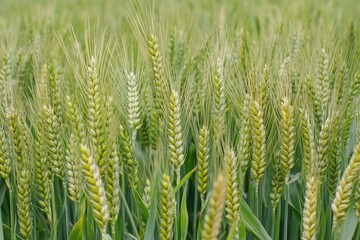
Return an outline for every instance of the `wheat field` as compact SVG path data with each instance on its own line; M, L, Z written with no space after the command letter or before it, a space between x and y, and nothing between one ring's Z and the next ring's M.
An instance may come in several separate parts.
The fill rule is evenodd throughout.
M251 1L166 0L52 1L1 0L0 8L0 239L11 240L66 240L115 240L119 239L204 240L271 240L320 239L343 240L360 239L360 40L360 2L355 0Z

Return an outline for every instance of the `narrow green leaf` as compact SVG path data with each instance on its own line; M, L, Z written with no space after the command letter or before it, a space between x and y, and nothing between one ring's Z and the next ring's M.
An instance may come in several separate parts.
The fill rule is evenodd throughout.
M358 223L358 219L355 215L353 209L351 208L348 212L346 219L342 227L341 231L341 235L340 239L345 240L350 240L355 239L354 236L355 231Z
M82 216L75 224L71 232L70 233L69 238L67 239L72 240L82 240L82 236L83 228L84 219Z
M248 205L242 197L240 200L241 209L240 213L243 220L248 231L252 232L257 238L264 240L271 240L271 238L266 231L260 222L252 212Z
M181 204L180 217L180 225L181 239L183 240L187 239L188 227L189 219L187 209L187 187L188 183L186 183L183 193Z
M145 237L144 235L144 240L150 240L154 239L154 235L156 222L157 212L157 200L158 202L157 193L158 195L157 187L155 187L152 189L151 198L150 211L146 226ZM156 186L158 185L159 177L159 170L157 170L155 176L155 180L154 178L152 186Z
M182 186L186 181L187 183L187 181L195 171L196 169L196 167L189 172L181 179L179 183L174 189L174 193L176 194L176 193Z

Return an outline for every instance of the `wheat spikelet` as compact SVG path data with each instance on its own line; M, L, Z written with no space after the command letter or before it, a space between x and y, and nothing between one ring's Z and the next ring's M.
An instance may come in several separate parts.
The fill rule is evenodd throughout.
M328 118L322 126L319 138L318 155L318 163L320 176L320 182L323 182L328 166L328 159L330 147L330 135L329 137L330 131L330 119Z
M118 216L118 215L120 208L120 201L119 190L120 186L119 161L117 150L117 145L115 141L114 142L112 147L112 151L110 155L109 161L106 178L106 196L108 203L110 215L110 219L108 219L112 222L112 226L114 229Z
M177 175L177 182L181 181L180 180L180 169L184 162L183 143L182 135L181 120L181 109L180 105L179 96L177 92L173 90L171 93L169 105L168 131L168 139L169 145L170 161Z
M143 120L140 129L139 133L143 144L147 147L150 143L151 129L151 122L150 118L151 112L150 102L149 95L147 90L146 88L143 92L143 97L142 97L144 105L143 108Z
M86 132L85 134L85 129L82 117L79 111L77 106L72 100L70 97L71 96L66 96L66 99L68 106L67 118L70 123L71 127L74 132L76 138L76 142L79 144L83 143L85 142L85 138Z
M11 170L11 165L9 156L8 141L6 137L5 131L3 127L0 127L0 175L3 179L7 181L8 178Z
M137 189L138 185L137 186L138 179L136 175L137 168L135 159L133 157L132 141L130 138L128 131L127 132L121 124L120 125L120 136L122 153L124 162L125 162L125 172L127 176L130 186L131 186L135 189Z
M309 96L310 95L313 102L314 108L315 122L318 130L319 129L320 129L322 122L322 115L321 104L316 91L315 90L313 85L313 81L310 75L307 75L306 78L306 86L309 92Z
M240 131L240 140L239 153L241 169L242 174L245 175L249 166L251 155L252 148L251 147L252 136L251 133L251 116L250 109L249 105L251 104L251 97L248 95L246 95L244 103L242 110L243 114L242 127Z
M0 70L0 105L4 110L7 105L8 85L10 81L11 75L11 60L9 52L5 51L3 54L3 62L2 66Z
M43 143L42 132L39 132L37 141L35 139L35 175L37 186L38 203L41 209L46 215L49 222L53 221L52 220L52 214L50 204L51 187L52 181L52 176L50 171L50 167L47 160L48 160L46 155L47 153L46 147Z
M81 165L79 160L80 156L79 147L79 143L77 143L77 140L74 133L72 133L69 140L69 143L66 149L65 162L66 173L67 179L67 185L69 196L70 199L74 202L79 203L83 189L82 188L81 169Z
M321 106L322 110L326 111L328 102L330 97L330 93L329 72L329 60L328 55L325 50L326 49L322 49L321 52L321 56L319 62L317 77L317 87L316 92L321 102Z
M30 239L31 234L33 226L32 212L31 195L30 189L31 178L30 171L23 166L18 172L17 181L17 212L20 231L20 235L25 239Z
M101 163L100 168L102 177L103 176L105 169L103 165L105 162L104 158L106 157L105 144L106 137L103 135L105 134L103 108L104 106L103 101L103 97L100 91L100 81L97 70L96 61L94 57L92 57L88 66L86 75L87 85L86 90L88 101L88 133L90 137L91 144L94 151L95 161L97 164Z
M150 203L151 205L150 198L151 188L149 179L147 178L145 183L144 192L142 196L142 199L146 208L149 210L150 208ZM140 217L141 222L140 220L139 235L142 240L143 239L145 234L146 227L146 223L142 215Z
M279 153L276 153L272 163L272 167L273 173L271 180L271 188L270 197L272 204L273 215L274 214L275 214L276 209L279 201L280 201L283 190L284 183L285 183L282 169L281 160L279 156Z
M285 184L288 184L291 169L292 169L295 163L294 157L295 149L294 130L293 109L290 103L288 98L284 98L281 104L281 124L280 122L281 128L281 137L280 156L285 178Z
M226 179L223 175L219 175L214 183L213 190L210 197L208 206L207 211L205 216L201 239L206 240L216 240L218 235L220 231L221 223L225 202L225 195L227 186Z
M104 186L100 174L99 169L90 153L89 149L85 146L81 144L80 151L81 149L82 170L83 176L85 180L86 184L87 195L92 206L92 210L94 215L94 218L96 223L100 229L103 239L106 239L106 230L107 224L109 220L109 211L105 191Z
M141 126L142 122L141 103L141 101L139 89L138 82L134 73L133 74L132 72L128 74L127 86L128 94L128 120L130 128L134 131L138 130Z
M352 157L338 185L336 190L335 197L331 206L334 214L333 221L333 225L339 228L339 230L344 220L351 202L352 198L352 193L355 182L358 177L358 173L360 172L360 143L356 147Z
M317 217L318 187L318 183L315 176L310 176L310 177L306 185L306 193L304 206L303 213L303 217L302 224L303 228L302 235L302 240L313 240L317 239Z
M252 165L251 174L252 178L255 182L256 188L256 192L258 187L260 180L263 176L265 172L266 163L265 158L265 147L266 149L265 142L266 140L265 129L263 121L263 116L261 108L257 101L253 101L251 105L251 109L250 110L251 114L252 126L252 148L253 152L252 159Z
M200 129L197 156L197 188L200 194L201 200L203 203L204 201L208 185L209 165L209 131L206 125L205 125Z
M153 75L154 79L153 87L153 91L155 103L155 106L157 110L158 117L162 118L162 113L164 98L165 97L164 90L165 83L164 80L164 73L161 53L160 53L158 41L155 35L150 35L148 42L148 51L149 53L152 66Z
M225 89L222 63L220 59L217 60L217 61L215 76L214 83L214 101L213 105L214 111L214 138L216 142L220 140L220 138L222 135L224 130L225 120L225 111L226 107L225 96Z
M265 64L263 71L263 73L261 85L261 105L264 110L265 108L265 107L269 93L268 95L268 84L270 72L270 68L268 64Z
M356 73L354 78L355 78L353 83L351 87L351 90L348 101L348 106L350 106L353 101L353 100L356 96L359 90L360 86L360 73Z
M355 214L358 218L360 221L360 201L356 201L355 204ZM360 190L359 185L356 189L356 196L355 194L356 199L359 199L360 197Z
M344 85L348 80L348 76L349 70L344 62L341 66L339 75L341 76L338 78L342 79L339 81L338 91L338 95L337 104L338 106L342 101L344 97Z
M163 240L172 240L173 238L173 224L174 220L176 203L175 201L173 189L169 176L165 174L163 174L161 182L160 197L160 208L159 212L160 220L160 239Z
M17 162L15 163L20 165L23 161L24 157L24 148L25 150L23 135L22 136L23 130L23 128L21 120L20 120L17 112L13 109L7 113L7 119L9 119L10 125L9 127L10 131L11 139L16 158Z
M228 148L225 153L225 160L227 171L227 181L226 198L225 205L226 217L230 225L237 224L237 223L239 219L239 201L238 178L238 166L235 154L233 150L234 149Z
M313 133L308 115L304 110L300 109L300 129L303 140L303 155L302 170L303 178L307 178L306 177L310 172L314 155L315 153L314 138Z
M43 120L45 127L45 135L44 142L47 146L47 149L51 163L52 173L56 175L62 179L64 175L64 163L61 159L62 151L62 142L60 134L60 128L58 120L51 107L43 106Z
M327 175L327 181L329 194L330 198L333 198L336 190L336 187L338 183L340 176L341 159L340 158L340 143L337 136L339 135L338 132L338 126L339 125L335 124L334 125L330 131L332 136L330 140L330 145L331 147L329 151L329 157L328 155L329 161Z

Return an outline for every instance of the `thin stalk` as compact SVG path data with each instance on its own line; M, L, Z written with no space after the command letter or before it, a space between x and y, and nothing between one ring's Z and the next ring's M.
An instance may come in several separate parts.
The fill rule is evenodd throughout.
M194 197L195 195L194 203L193 220L193 235L194 239L196 235L197 217L197 210L198 210L197 206L198 202L197 185L197 178L195 178ZM201 206L200 208L204 207L203 206L203 200L201 200Z
M14 193L13 191L10 187L9 189L9 193L10 207L11 223L11 240L15 240L16 239L15 234L15 207L14 202L15 204Z
M138 239L139 239L139 235L137 230L136 225L132 216L132 213L127 203L124 195L122 190L120 188L120 196L123 202L123 204L127 213L129 217L130 223L133 229L135 237Z
M69 218L69 205L67 203L68 199L67 201L67 194L66 185L64 183L64 199L65 215L65 226L66 238L70 237L69 236L69 223L71 223L70 219Z
M289 207L288 209L289 201L289 184L287 184L289 183L285 184L285 201L284 218L284 230L283 239L286 240L287 240L288 230L288 215Z
M54 183L51 184L52 201L52 215L53 219L52 222L52 239L55 240L57 239L57 217L56 210L55 195Z

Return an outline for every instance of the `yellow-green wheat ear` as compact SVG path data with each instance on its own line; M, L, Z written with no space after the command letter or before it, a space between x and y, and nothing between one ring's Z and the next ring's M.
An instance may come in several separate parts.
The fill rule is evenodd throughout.
M316 93L320 102L322 111L326 111L327 109L327 105L330 97L330 93L329 72L329 59L328 55L324 49L321 50L321 55L318 66L317 81L317 85Z
M359 200L355 202L355 214L359 220L360 222L360 202ZM355 198L358 199L360 198L360 187L357 187L356 192Z
M43 121L45 125L45 136L44 143L46 144L48 153L51 163L52 173L56 175L62 179L64 176L64 162L62 162L61 155L63 155L61 146L62 144L62 140L60 134L60 126L58 120L51 107L44 106L42 112L43 110Z
M226 106L225 91L224 76L222 63L220 59L218 59L217 62L215 75L214 82L214 101L213 105L214 115L214 135L215 141L219 141L222 135L224 130L225 120L225 114Z
M104 135L104 117L103 110L104 104L104 100L100 90L100 80L98 76L98 73L96 61L94 57L91 57L89 65L87 69L86 77L87 85L86 89L88 104L88 132L90 139L91 145L94 152L95 162L99 164L100 172L103 177L105 169L104 166L105 162L106 152L104 146L106 138Z
M150 210L151 199L150 193L151 195L151 185L149 179L147 178L145 183L144 192L142 196L142 199L145 206L147 210ZM141 239L145 238L144 237L145 232L146 228L146 223L143 217L141 216L140 220L139 234Z
M81 114L77 106L73 101L70 96L66 96L66 99L68 107L67 117L76 138L76 142L79 144L85 142L85 136L86 134L83 119Z
M32 231L33 225L32 210L31 195L30 188L31 190L31 177L29 169L24 166L18 171L17 178L17 212L19 225L20 235L25 239L30 239Z
M321 104L318 96L316 91L315 90L314 86L313 79L310 75L307 75L306 78L306 88L308 89L308 93L310 96L311 101L312 99L313 104L315 119L315 121L317 129L319 129L321 128L322 120L322 115Z
M359 91L360 85L360 72L359 72L355 74L354 81L351 87L351 90L348 101L348 106L350 106L356 96Z
M10 124L10 128L9 126L10 132L11 140L14 150L16 158L16 162L15 166L17 165L21 165L23 161L24 157L23 158L24 152L24 147L25 149L24 143L22 135L22 129L23 131L22 123L19 117L17 112L13 109L7 113L7 119L8 117Z
M252 120L250 110L251 99L250 95L246 95L245 98L242 110L243 114L242 124L240 132L240 139L239 154L241 170L241 171L243 175L243 178L246 173L248 169L250 161L251 155L251 144L252 140L251 129L251 122Z
M0 127L0 174L1 178L8 182L8 178L11 170L11 165L9 156L8 139L6 138L6 134L4 128L2 127Z
M281 163L283 168L285 179L285 184L288 184L290 174L290 170L294 167L295 162L294 158L295 148L295 137L294 128L293 109L288 98L284 98L281 104L281 140L280 151Z
M155 106L157 110L158 117L160 117L161 119L162 114L164 98L165 97L164 92L165 87L164 89L165 84L164 79L164 73L161 53L160 53L158 40L157 39L155 35L151 34L148 41L148 50L150 57L151 65L153 73L153 77L154 81L152 85L153 87L153 92L155 104Z
M227 173L227 183L225 209L226 213L226 217L230 225L237 224L239 219L239 202L240 194L239 196L238 175L238 165L235 153L232 148L227 148L225 152L225 161Z
M209 131L206 125L204 125L200 130L198 143L197 158L197 188L200 194L200 197L203 204L204 201L208 186L209 164Z
M129 73L127 78L128 102L128 118L129 126L133 131L137 131L141 126L142 122L142 110L140 94L139 85L135 74L131 72L132 73Z
M205 217L204 222L202 233L202 238L200 239L207 240L214 240L218 239L218 236L220 232L222 216L223 214L225 202L225 197L227 185L227 181L225 177L220 174L214 183L213 190L210 197Z
M52 215L50 203L51 193L52 175L50 170L50 166L47 160L46 154L47 152L45 143L43 144L42 132L39 131L37 138L35 141L35 167L34 165L35 170L36 186L38 201L40 208L46 215L49 222L52 222Z
M314 136L313 133L308 114L303 110L301 109L299 110L300 114L300 130L303 141L303 153L302 170L303 178L306 179L306 176L310 173L311 167L311 162L313 161L315 152Z
M5 51L3 54L3 59L2 66L0 69L0 105L2 109L6 109L4 108L8 105L7 104L8 84L10 83L11 73L11 60L9 52Z
M82 185L83 187L81 176L81 164L79 160L80 156L79 147L79 142L78 144L74 133L73 132L70 136L69 143L66 149L65 162L66 173L67 179L67 185L69 197L73 202L79 203L83 190Z
M172 240L173 238L173 225L174 221L176 204L175 199L174 192L173 188L171 184L170 178L167 174L163 174L161 182L160 195L160 208L159 212L160 222L160 239L163 240Z
M119 159L117 149L117 144L115 140L112 147L112 151L109 157L109 161L106 178L106 195L108 203L110 215L110 221L114 232L115 224L117 220L120 208L120 198L119 194L120 182L120 172Z
M271 198L273 214L275 214L276 209L281 198L282 192L283 192L284 182L283 170L282 169L280 154L276 153L272 163L272 170L271 187L270 200Z
M81 153L82 169L82 173L85 180L87 193L88 198L91 204L94 217L96 223L100 229L101 233L102 239L106 239L106 230L109 219L109 210L107 202L105 190L100 174L99 169L90 153L90 151L85 145L81 145L80 148Z
M358 177L360 170L360 143L356 147L352 157L348 165L345 170L343 175L338 185L336 190L335 197L331 206L333 211L333 227L340 229L349 208L352 200L352 196L353 188Z
M328 118L322 126L319 138L318 153L318 162L320 177L320 182L323 182L328 168L328 161L330 146L330 119Z
M180 180L180 171L185 159L183 151L184 151L183 144L182 130L181 123L181 112L179 96L177 92L173 90L171 93L169 105L168 131L168 134L170 161L176 173L177 177L177 182L181 181Z
M137 180L135 176L136 170L135 161L133 158L132 140L130 138L128 131L124 128L122 124L119 125L120 137L120 144L122 152L122 158L125 163L125 173L127 177L129 185L135 189L137 189L137 184L138 178Z
M251 104L251 110L250 110L252 118L252 151L253 149L251 174L252 178L255 182L256 187L256 191L258 191L259 182L265 173L266 162L265 158L266 144L265 146L266 137L265 128L263 120L263 113L261 108L257 101L253 101Z
M304 206L303 213L302 225L303 227L302 236L302 240L313 240L317 239L317 225L318 227L317 218L317 213L318 191L318 182L316 176L313 175L309 177L309 178L306 185L306 193Z

